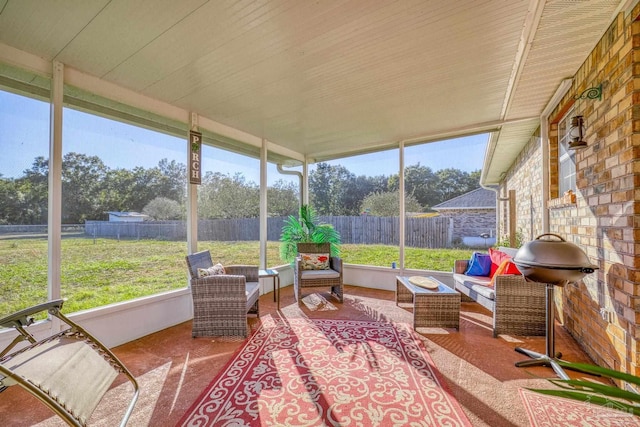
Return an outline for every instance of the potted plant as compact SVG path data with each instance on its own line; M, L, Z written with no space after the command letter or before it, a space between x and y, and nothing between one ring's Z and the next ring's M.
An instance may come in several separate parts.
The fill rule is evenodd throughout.
M332 225L321 222L313 209L307 205L302 205L300 209L298 219L292 215L286 219L282 228L280 252L280 256L282 260L290 263L294 262L297 252L297 243L330 243L331 247L331 256L340 256L340 238L339 234Z

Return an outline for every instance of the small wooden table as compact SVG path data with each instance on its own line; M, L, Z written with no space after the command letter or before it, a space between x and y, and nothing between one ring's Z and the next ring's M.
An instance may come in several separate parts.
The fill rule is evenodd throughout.
M459 293L443 284L432 277L429 278L439 283L438 288L433 290L417 286L409 282L409 277L401 276L396 276L396 305L403 303L410 303L413 307L414 329L428 327L459 328L460 302L461 297Z
M278 301L277 302L277 310L280 311L280 283L279 274L277 270L271 269L259 269L259 278L266 278L270 277L273 278L274 292L274 302Z

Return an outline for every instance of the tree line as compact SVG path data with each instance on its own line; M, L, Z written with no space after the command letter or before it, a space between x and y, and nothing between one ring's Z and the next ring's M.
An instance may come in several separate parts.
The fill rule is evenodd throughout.
M162 159L156 167L127 169L107 167L99 157L72 152L64 155L62 165L62 222L66 224L82 223L86 220L106 219L108 211L129 211L142 212L157 220L181 219L185 217L187 172L186 164ZM320 162L309 176L310 203L319 215L358 215L364 213L383 216L391 216L398 213L398 175L356 176L343 166L334 166ZM40 156L35 158L30 169L25 170L20 178L7 178L0 175L0 224L47 224L49 160ZM208 172L203 175L198 191L198 216L203 219L221 219L259 217L259 185L240 174L225 174L218 172ZM405 168L406 210L410 212L424 212L439 203L479 187L480 170L469 173L455 169L444 169L434 172L428 167L417 164ZM299 194L298 183L279 180L267 188L268 212L270 216L296 215L299 207Z

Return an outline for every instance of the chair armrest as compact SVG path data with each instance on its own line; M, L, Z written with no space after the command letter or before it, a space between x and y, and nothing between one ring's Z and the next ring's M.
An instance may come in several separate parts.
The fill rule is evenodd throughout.
M494 336L501 334L508 334L528 336L544 335L546 331L546 284L528 281L521 275L501 275L496 277L494 288L495 292L494 323Z
M342 272L342 259L338 257L330 257L330 268L338 272Z
M454 268L453 272L459 274L464 274L468 267L468 264L469 260L456 260L454 264Z
M259 267L251 265L230 265L224 267L226 275L241 275L246 277L246 282L257 282L259 279Z
M34 320L29 316L45 311L49 311L52 307L60 311L65 300L61 299L51 301L27 308L0 319L0 326L9 328L19 326L28 326L32 324Z
M246 298L246 278L242 275L219 275L209 276L191 281L191 287L194 300L201 297L212 298L228 298L233 297L242 298Z

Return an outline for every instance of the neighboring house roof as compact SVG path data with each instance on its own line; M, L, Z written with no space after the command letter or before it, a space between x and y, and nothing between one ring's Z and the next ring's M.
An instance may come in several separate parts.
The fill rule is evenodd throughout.
M108 211L107 213L114 216L119 217L148 217L148 215L136 212L126 212Z
M444 210L477 209L496 209L496 194L494 191L483 188L479 188L446 201L432 207L432 209L437 211Z

